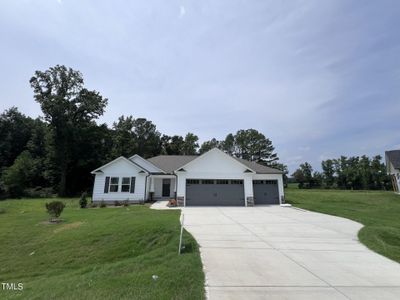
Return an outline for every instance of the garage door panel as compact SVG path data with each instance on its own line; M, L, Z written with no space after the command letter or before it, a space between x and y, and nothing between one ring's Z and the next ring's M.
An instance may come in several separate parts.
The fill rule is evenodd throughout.
M253 185L254 203L257 204L279 204L279 193L278 184L277 180L255 180L253 181Z
M209 180L211 179L203 180L198 180L188 179L186 186L186 205L189 206L244 206L244 188L242 180Z

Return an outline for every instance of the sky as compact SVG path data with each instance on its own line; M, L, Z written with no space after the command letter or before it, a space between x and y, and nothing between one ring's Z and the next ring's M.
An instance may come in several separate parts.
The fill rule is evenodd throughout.
M400 148L400 0L357 1L343 0L287 1L247 0L161 1L19 0L1 0L0 8L0 112L15 105L25 114L34 117L41 115L40 107L34 100L29 80L36 70L45 70L57 64L62 64L82 72L87 88L96 90L110 100L105 113L98 121L110 125L122 115L146 118L154 122L161 133L183 135L193 131L203 141L213 138L222 139L229 133L242 129L255 128L272 140L281 162L287 164L291 173L303 162L309 161L317 171L322 160L347 155L384 155L385 150Z

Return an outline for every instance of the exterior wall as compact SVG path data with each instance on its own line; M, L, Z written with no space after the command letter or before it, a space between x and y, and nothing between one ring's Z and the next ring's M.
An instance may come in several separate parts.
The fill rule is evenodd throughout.
M244 173L248 169L241 164L220 151L215 151L211 150L211 151L200 157L194 161L183 167L186 170L177 172L178 177L177 192L177 197L181 197L186 198L186 179L238 179L243 180L244 186L244 200L247 206L247 197L253 197L253 186L252 182L254 173Z
M95 175L95 179L93 191L93 201L109 201L111 202L116 200L121 201L127 200L132 201L141 201L145 200L145 187L146 173L139 173L141 169L130 163L126 161L121 159L110 165L102 169L103 173L98 173ZM119 177L119 192L114 192L104 193L105 178L108 176L111 177ZM122 177L135 177L135 189L134 193L126 192L121 192L121 187Z
M186 179L240 179L244 181L244 197L247 205L246 197L253 197L253 180L261 179L266 180L277 180L278 182L279 194L280 202L283 195L284 197L283 178L282 174L265 174L245 173L247 168L219 151L212 151L200 157L194 161L183 167L185 171L180 171L176 172L178 176L177 193L177 197L183 197L186 204Z

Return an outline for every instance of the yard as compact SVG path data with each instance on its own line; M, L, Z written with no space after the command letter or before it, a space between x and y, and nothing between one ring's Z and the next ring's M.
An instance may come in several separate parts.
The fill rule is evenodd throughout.
M145 206L135 206L110 208L79 209L77 199L62 199L67 205L61 217L65 221L57 225L47 223L48 217L44 206L46 199L0 201L0 208L5 210L0 216L0 282L15 283L23 283L23 291L5 291L0 288L0 299L204 299L204 276L197 243L186 231L184 235L185 252L178 256L179 230L179 211L154 211ZM158 279L154 280L152 275L157 275Z
M392 192L378 191L353 191L312 189L312 190L294 188L293 184L285 190L287 203L288 202L295 206L305 209L343 217L362 223L364 226L360 231L358 235L361 242L371 249L395 261L400 262L400 195L397 195Z

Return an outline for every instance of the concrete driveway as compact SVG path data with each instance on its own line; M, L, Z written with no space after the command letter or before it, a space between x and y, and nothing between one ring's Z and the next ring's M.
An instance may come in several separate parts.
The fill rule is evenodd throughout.
M371 251L357 241L357 233L362 226L361 224L345 219L288 207L270 206L261 207L230 207L184 208L185 228L195 237L199 244L206 275L206 286L209 299L390 299L400 299L400 264L392 261Z

